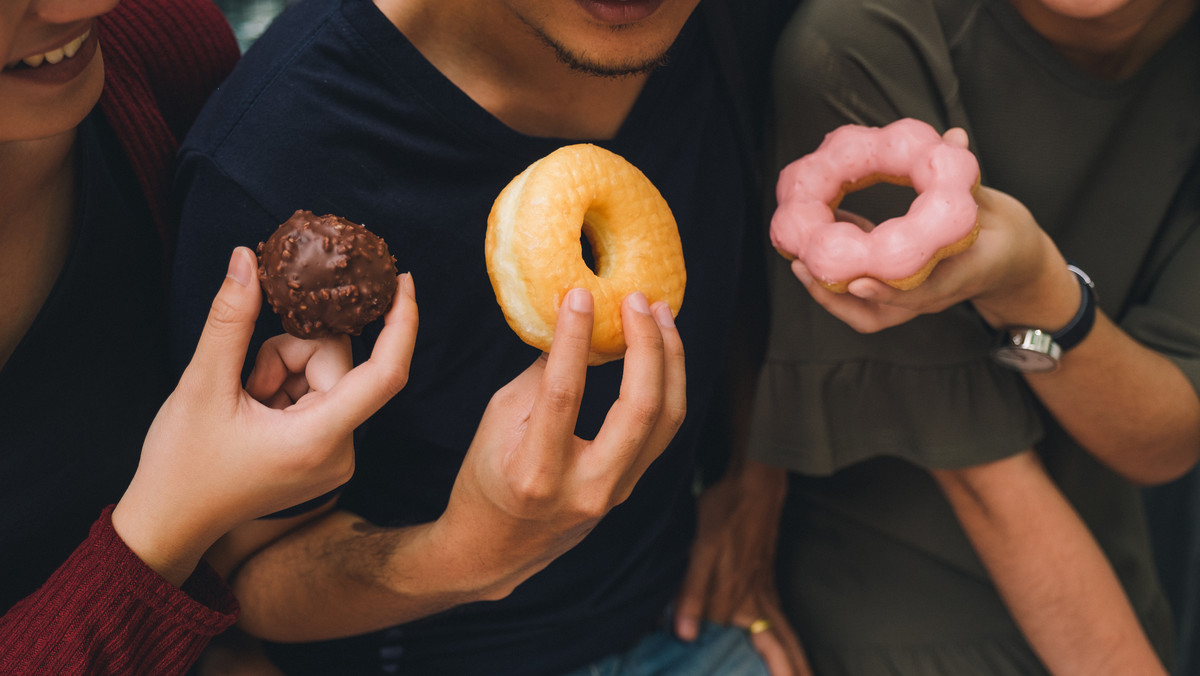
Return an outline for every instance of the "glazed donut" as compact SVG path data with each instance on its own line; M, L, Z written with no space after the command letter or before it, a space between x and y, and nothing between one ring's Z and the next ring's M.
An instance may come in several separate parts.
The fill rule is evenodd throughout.
M939 261L964 250L974 242L979 230L977 206L973 194L981 179L976 157L964 147L947 142L931 125L908 117L879 128L845 124L827 135L816 151L789 164L781 171L776 188L778 205L770 225L772 246L787 259L800 259L822 286L842 294L852 279L872 277L901 290L913 289L925 280ZM905 215L883 221L868 232L856 225L835 219L835 211L845 195L881 182L912 187L918 194Z
M495 295L509 326L527 343L546 352L551 346L559 306L570 288L587 287L594 298L595 314L589 363L594 365L621 358L626 350L620 310L624 297L640 290L651 303L666 301L675 316L681 307L686 279L681 240L672 212L654 185L635 167L614 153L587 143L562 147L530 165L500 192L489 214L485 245L486 265ZM595 271L584 261L581 236L586 237L593 255Z

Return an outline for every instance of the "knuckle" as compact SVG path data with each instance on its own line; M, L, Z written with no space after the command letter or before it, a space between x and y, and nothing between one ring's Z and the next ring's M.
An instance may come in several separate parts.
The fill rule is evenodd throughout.
M542 397L543 405L553 413L562 413L572 411L577 408L582 398L582 392L572 380L564 378L555 378L547 377L543 384Z
M580 494L575 501L575 511L580 522L584 524L593 524L601 520L615 504L619 504L619 501L615 502L611 493L606 491L589 491Z
M523 469L514 473L511 486L514 496L523 504L527 506L536 506L548 503L557 495L555 478L543 467L537 466Z
M409 378L409 370L399 363L386 369L384 380L387 389L392 392L398 392L402 390L407 386Z
M666 406L660 415L660 419L673 430L678 430L684 422L687 416L687 404L685 399L677 405Z
M632 397L628 402L631 417L637 424L648 428L654 426L659 420L664 408L662 401L656 398L646 397Z
M651 353L661 359L666 350L662 335L657 331L640 332L627 338L629 345L643 351Z
M212 303L204 331L216 337L224 336L236 331L238 324L246 320L241 309L219 294Z

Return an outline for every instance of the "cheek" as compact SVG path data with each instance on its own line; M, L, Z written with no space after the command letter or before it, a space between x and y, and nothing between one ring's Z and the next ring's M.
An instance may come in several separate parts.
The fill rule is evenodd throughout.
M42 85L0 75L0 142L33 140L57 135L69 131L79 124L96 105L103 87L104 69L99 53L86 70L71 82L60 85Z

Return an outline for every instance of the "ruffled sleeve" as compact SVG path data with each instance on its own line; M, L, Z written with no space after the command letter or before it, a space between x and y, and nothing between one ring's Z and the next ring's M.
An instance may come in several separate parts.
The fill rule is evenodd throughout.
M983 464L1030 448L1044 433L1035 401L1020 376L994 363L988 354L994 336L968 306L961 306L874 334L858 334L815 303L792 274L785 260L772 262L772 326L768 352L756 395L748 451L755 459L805 474L826 475L867 458L887 455L904 458L924 467L952 468Z

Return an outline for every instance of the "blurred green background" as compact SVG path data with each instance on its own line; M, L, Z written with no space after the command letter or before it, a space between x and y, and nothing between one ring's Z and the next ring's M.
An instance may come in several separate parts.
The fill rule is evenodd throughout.
M281 11L299 0L215 0L216 4L226 15L234 29L243 52L248 48L255 38L257 38L275 16Z

